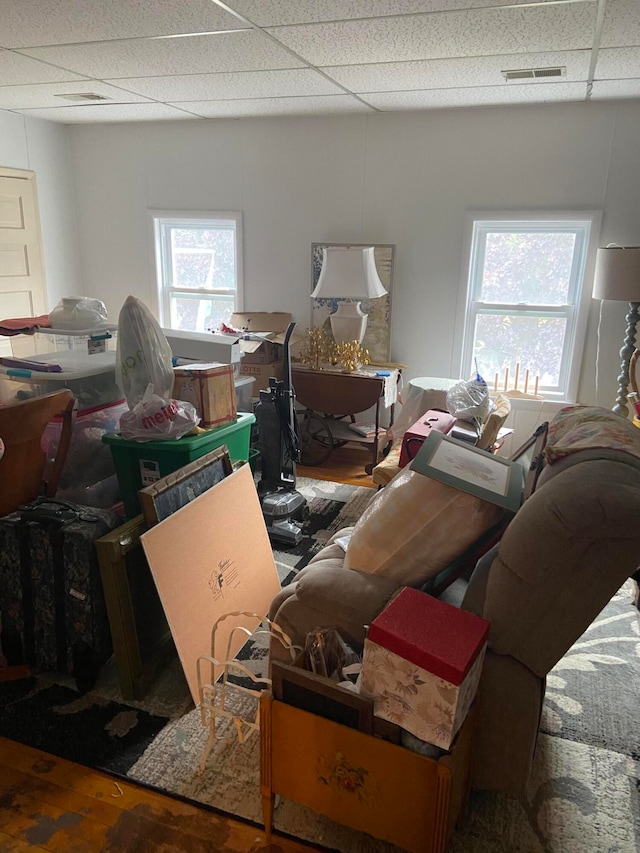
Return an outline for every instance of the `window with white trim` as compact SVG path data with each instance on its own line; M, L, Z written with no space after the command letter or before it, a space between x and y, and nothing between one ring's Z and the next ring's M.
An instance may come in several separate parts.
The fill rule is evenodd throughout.
M500 391L508 371L510 390L517 372L521 392L527 379L529 393L537 392L551 399L575 400L591 290L583 287L588 260L594 255L599 228L599 213L590 213L578 218L544 215L496 218L471 217L471 226L467 296L462 357L462 376L471 376L476 367L492 389L497 384Z
M236 212L214 213L166 213L153 211L154 238L161 324L164 328L198 332L205 332L217 329L222 322L228 322L233 312L241 309L242 275L241 253L242 247L241 214Z

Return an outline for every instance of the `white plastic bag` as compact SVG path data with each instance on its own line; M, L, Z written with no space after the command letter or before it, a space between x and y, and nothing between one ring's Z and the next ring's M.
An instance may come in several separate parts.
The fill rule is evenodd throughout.
M120 432L123 439L142 441L177 439L187 434L199 423L200 419L193 405L187 402L163 398L153 392L153 386L149 385L141 401L136 404L131 410L122 414L120 418Z
M53 329L76 330L91 330L98 329L107 325L107 312L105 304L101 300L94 298L73 296L75 297L63 297L49 314L49 320Z
M172 398L174 378L171 348L161 328L145 304L135 296L128 296L119 314L116 359L116 380L126 399L130 409L141 401L150 383L158 396L166 400Z
M462 420L478 420L483 423L492 408L492 403L486 382L477 372L470 380L458 382L447 391L446 403L449 413Z

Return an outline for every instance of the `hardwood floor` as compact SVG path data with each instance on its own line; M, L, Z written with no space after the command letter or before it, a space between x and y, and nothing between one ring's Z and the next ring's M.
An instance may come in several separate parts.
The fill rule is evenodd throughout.
M81 766L0 737L0 851L54 851L62 853L157 853L247 853L264 850L280 853L305 853L319 849L278 835L269 847L265 843L263 830L247 823L230 819L195 805L162 795L132 783Z
M334 448L330 456L322 465L310 467L297 465L297 475L304 477L309 477L315 479L346 483L353 485L377 488L370 475L365 472L365 465L371 462L371 451L361 445L353 444L349 444Z
M320 848L274 834L271 845L267 846L261 828L155 792L130 782L64 760L0 737L0 851L55 851L59 853L207 853L255 853L266 849L276 853L309 853ZM360 448L347 445L333 451L329 459L320 467L298 467L299 476L376 487L363 469L371 456Z

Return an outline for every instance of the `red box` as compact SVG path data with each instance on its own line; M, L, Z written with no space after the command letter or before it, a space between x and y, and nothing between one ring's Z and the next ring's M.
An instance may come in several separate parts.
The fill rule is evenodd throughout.
M400 469L404 467L415 457L427 436L434 430L445 434L449 433L456 421L455 417L447 412L436 410L429 410L404 433L399 464Z
M488 621L476 615L457 608L412 588L405 588L372 622L365 641L362 675L362 690L374 698L374 715L393 721L420 738L445 749L449 748L469 709L478 688L490 625Z

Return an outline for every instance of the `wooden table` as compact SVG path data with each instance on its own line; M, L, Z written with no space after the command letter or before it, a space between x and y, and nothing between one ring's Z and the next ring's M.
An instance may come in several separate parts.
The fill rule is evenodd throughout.
M334 443L340 444L350 440L371 445L371 461L364 469L370 474L379 459L382 448L388 443L387 428L380 425L380 408L384 405L385 377L376 375L375 368L368 371L347 373L334 370L315 370L296 366L292 370L292 382L298 403L306 408L308 413L317 413L315 425L311 426L311 415L302 416L301 427L304 455L305 443L310 451L309 440L324 445L328 451L324 454L320 453L315 462L302 460L304 464L319 464L327 458ZM371 408L375 408L375 430L372 436L362 436L349 428L349 422L356 413L368 412ZM400 374L399 369L388 369L396 385ZM393 424L394 408L393 403L390 407L390 424Z
M442 853L457 821L463 814L469 789L472 746L477 709L473 706L454 742L451 752L436 760L384 740L276 700L267 691L260 699L261 775L261 797L267 844L271 841L275 793L307 806L337 822L400 846L413 853Z

